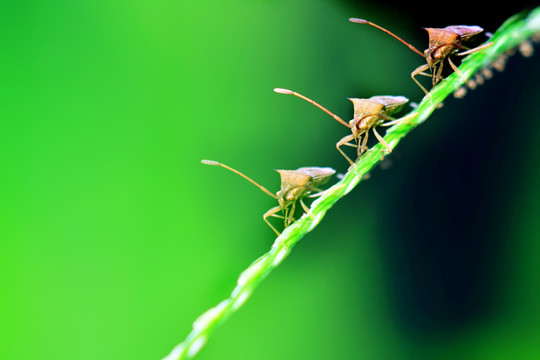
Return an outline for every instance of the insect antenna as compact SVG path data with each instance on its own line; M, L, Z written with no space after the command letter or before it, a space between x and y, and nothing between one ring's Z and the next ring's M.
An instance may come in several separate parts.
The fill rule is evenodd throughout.
M372 22L363 19L355 18L351 18L348 20L354 23L367 24L372 26L384 32L393 37L405 45L410 49L419 55L423 57L425 57L425 55L420 51L412 45L393 33L386 29Z
M291 90L279 88L275 88L274 90L277 94L278 93L297 96L298 97L312 104L325 112L331 116L336 120L342 124L348 127L349 127L349 124L342 119L337 115L333 113L324 107L313 100L306 97L298 93Z
M264 192L275 199L277 199L276 195L271 192L267 189L250 178L244 174L224 164L215 161L209 160L201 160L201 163L208 165L216 166L220 166L237 174L250 182L256 186Z

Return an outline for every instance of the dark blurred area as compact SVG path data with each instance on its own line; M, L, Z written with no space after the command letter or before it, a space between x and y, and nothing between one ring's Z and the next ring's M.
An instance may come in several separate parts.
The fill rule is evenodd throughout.
M508 207L515 203L511 189L518 188L527 174L520 162L529 149L530 134L538 131L538 124L530 114L522 113L520 104L535 101L533 93L529 99L526 89L540 80L538 45L534 56L526 59L518 53L510 58L503 73L494 71L494 77L475 90L469 90L464 99L448 99L443 108L433 114L428 123L413 132L414 141L404 141L392 156L390 171L375 170L374 181L364 184L377 194L381 207L387 209L389 217L396 222L382 228L380 249L390 283L387 290L397 324L408 334L440 340L463 332L472 326L497 321L498 314L507 306L504 294L509 289L504 281L507 268L514 260L510 247L515 239L495 225L508 223L508 212L519 211ZM400 13L418 26L410 31L426 38L424 43L412 43L422 51L427 47L427 34L421 27L443 27L449 25L478 25L493 33L512 14L533 7L533 3L505 3L503 7L492 4L483 11L467 10L462 2L412 4L408 2L385 1L386 10ZM392 31L392 22L383 17L370 20ZM387 41L403 46L388 36ZM383 195L377 189L386 189ZM355 1L345 1L351 6Z

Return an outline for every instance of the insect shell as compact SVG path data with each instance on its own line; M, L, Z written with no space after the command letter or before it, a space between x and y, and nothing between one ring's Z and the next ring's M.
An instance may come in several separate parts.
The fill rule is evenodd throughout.
M428 31L429 37L429 47L423 52L429 67L432 67L442 60L463 49L464 48L462 44L471 40L476 35L482 32L484 29L478 26L453 25L442 28L424 28Z
M399 96L374 96L368 99L352 98L348 99L353 102L354 110L354 115L353 119L349 121L349 125L354 135L357 137L368 130L377 126L389 118L385 115L391 115L400 111L408 101L407 97Z
M280 209L286 209L293 203L300 200L314 191L319 191L318 187L328 182L331 176L335 173L334 169L327 167L303 167L296 170L275 170L281 175L281 188L276 194L279 203Z

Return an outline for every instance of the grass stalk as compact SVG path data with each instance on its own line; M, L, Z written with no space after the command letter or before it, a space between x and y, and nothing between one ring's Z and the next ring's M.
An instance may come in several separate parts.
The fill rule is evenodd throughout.
M245 303L260 282L288 256L296 243L316 227L330 208L340 199L351 191L371 169L379 163L384 149L380 143L369 150L353 165L349 168L343 179L324 192L319 198L312 203L310 210L294 223L285 229L275 241L269 251L256 260L240 274L237 283L230 296L198 317L193 324L193 328L185 340L176 346L163 360L176 360L193 358L204 345L214 330ZM416 108L402 118L402 121L388 129L384 138L391 148L395 148L404 136L427 119L448 96L464 86L466 82L482 69L488 69L505 58L507 53L523 42L540 34L540 6L527 14L518 14L508 19L489 40L493 44L485 49L467 56L459 67L460 74L454 72L430 91Z

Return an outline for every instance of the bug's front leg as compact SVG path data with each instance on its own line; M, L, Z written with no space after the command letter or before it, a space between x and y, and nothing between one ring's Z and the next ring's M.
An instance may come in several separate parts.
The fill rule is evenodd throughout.
M442 80L442 73L444 61L440 61L437 69L435 70L434 71L432 79L432 86L435 86L438 82Z
M384 139L376 130L374 126L373 129L372 129L376 137L381 144L385 147L389 154L390 153L392 152L392 148L390 146Z
M336 143L336 147L339 152L344 156L351 165L355 164L354 163L343 151L340 147L344 145L346 145L351 141L355 139L355 136L351 134L344 137L339 141Z
M448 58L449 65L451 66L454 71L454 73L455 71L464 83L467 79L466 77L460 69L452 62L450 58Z
M358 159L367 149L367 143L369 132L369 128L368 131L366 131L362 142L360 146L360 140L358 143L357 154L358 152Z
M430 67L428 64L427 64L425 64L418 67L411 73L411 77L420 88L424 91L427 96L428 92L420 83L415 77L418 75L426 75L428 74L422 73L425 71L431 68ZM429 75L429 76L433 76L431 75Z
M282 216L275 214L279 211L282 210L280 206L277 206L270 209L263 215L263 219L267 224L277 235L278 236L280 236L280 232L269 222L267 218L270 216L281 218L283 218Z

